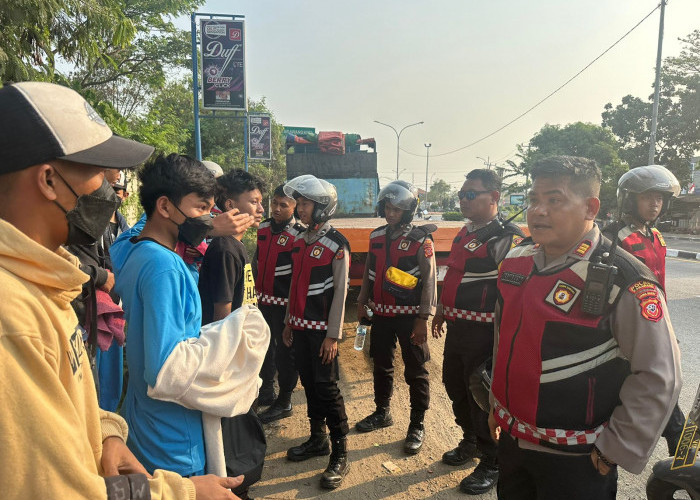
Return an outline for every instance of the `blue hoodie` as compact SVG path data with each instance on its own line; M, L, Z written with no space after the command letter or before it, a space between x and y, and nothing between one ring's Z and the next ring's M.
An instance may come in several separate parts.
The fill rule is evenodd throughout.
M201 303L196 283L183 260L173 251L150 239L133 241L134 232L128 230L116 240L110 249L116 280L115 289L122 299L127 323L127 360L130 377L122 413L130 427L127 445L151 474L156 469L171 470L185 476L202 473L206 467L201 412L172 403L151 399L147 394L148 386L154 386L160 369L176 344L186 339L199 336L201 325Z

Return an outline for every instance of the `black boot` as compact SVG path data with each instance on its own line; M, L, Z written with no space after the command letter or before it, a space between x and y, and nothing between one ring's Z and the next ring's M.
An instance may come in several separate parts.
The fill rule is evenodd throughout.
M415 410L411 410L411 415L410 422L406 438L404 444L404 452L408 454L416 454L421 450L423 443L425 431L423 423L425 411Z
M460 490L464 493L472 495L479 495L487 492L495 486L498 480L499 470L495 458L491 457L484 457L476 467L472 473L461 481L460 486Z
M273 404L277 397L274 386L274 381L270 384L265 384L261 386L257 400L258 406L269 406Z
M328 435L325 431L325 423L318 421L311 421L311 436L307 441L298 446L290 448L287 453L287 459L291 461L302 461L317 456L322 456L330 454L330 444Z
M341 485L343 479L347 474L350 467L347 458L347 441L346 436L332 440L332 450L328 466L321 476L321 486L326 489L334 489Z
M280 393L274 403L265 410L257 415L262 423L268 423L288 417L292 414L291 394L286 394Z
M375 412L356 423L356 429L360 432L370 432L375 430L393 425L393 420L388 407L377 407Z
M453 466L457 466L465 464L477 456L478 453L475 441L470 441L463 439L455 449L445 452L442 456L443 463Z

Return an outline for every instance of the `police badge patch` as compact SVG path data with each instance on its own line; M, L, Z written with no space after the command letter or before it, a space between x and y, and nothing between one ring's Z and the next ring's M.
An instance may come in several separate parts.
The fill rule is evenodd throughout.
M553 289L549 293L546 298L545 301L550 304L566 313L568 313L573 306L577 297L581 294L581 290L567 283L562 280L558 280Z
M311 251L310 256L314 258L319 259L323 253L324 249L322 246L315 246Z
M483 245L483 243L476 239L474 239L467 243L464 248L471 252L472 252L476 251L479 247Z
M399 250L404 251L408 251L410 247L411 243L412 242L408 240L405 240L401 241L398 247Z
M281 235L280 235L276 243L282 246L286 245L287 242L290 236L283 234Z

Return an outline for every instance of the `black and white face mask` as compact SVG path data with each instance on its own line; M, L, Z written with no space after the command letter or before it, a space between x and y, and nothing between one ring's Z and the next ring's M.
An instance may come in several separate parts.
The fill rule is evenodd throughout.
M88 194L78 195L58 171L54 169L59 177L77 199L75 207L67 211L58 201L54 201L59 208L64 212L68 225L68 234L65 245L89 245L101 238L111 219L121 202L110 184L104 178L101 187Z

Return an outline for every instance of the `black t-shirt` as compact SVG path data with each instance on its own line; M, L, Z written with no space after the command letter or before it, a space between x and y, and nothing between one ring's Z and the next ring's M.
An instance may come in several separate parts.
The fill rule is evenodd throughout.
M205 325L213 321L214 303L230 303L232 311L244 304L256 304L256 295L251 265L245 246L238 240L231 236L213 238L204 256L200 272L198 287L202 303L202 324Z

